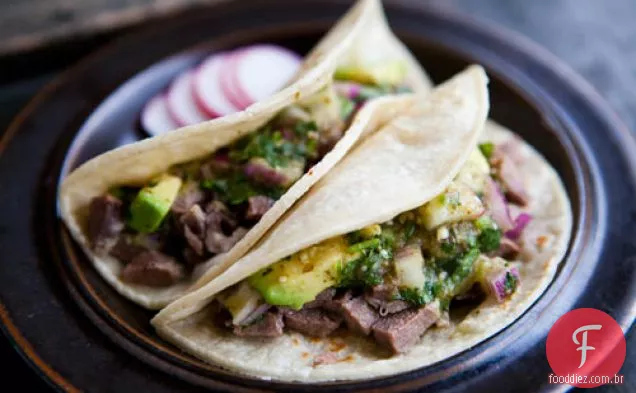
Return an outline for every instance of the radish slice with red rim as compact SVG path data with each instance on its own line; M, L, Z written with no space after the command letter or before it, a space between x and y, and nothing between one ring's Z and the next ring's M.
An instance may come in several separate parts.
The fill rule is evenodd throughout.
M152 136L156 136L175 129L179 127L171 117L167 108L166 100L164 95L161 94L154 97L147 103L142 111L140 120L141 125L145 132Z
M176 78L170 87L167 96L167 104L169 112L174 121L181 126L185 126L203 122L211 118L201 111L196 104L194 97L193 90L194 71L189 71Z
M254 103L267 98L284 87L297 72L301 64L301 58L296 54L284 48L272 45L256 45L242 50L237 56L236 66L234 70L235 76L233 83L237 93L237 97L241 97L248 98L250 103Z
M237 81L236 70L237 64L240 59L242 51L240 50L226 56L221 67L219 83L220 83L221 89L226 99L235 107L241 110L245 109L253 103L250 99L237 89Z
M196 103L202 111L212 118L225 116L238 111L240 109L231 102L222 87L222 81L230 78L223 73L224 64L231 60L231 55L220 53L209 57L198 67L195 75L193 88Z

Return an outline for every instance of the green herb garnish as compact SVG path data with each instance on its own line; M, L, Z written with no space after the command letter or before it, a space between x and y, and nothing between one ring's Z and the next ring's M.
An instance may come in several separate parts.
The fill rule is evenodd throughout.
M486 142L478 145L481 152L485 157L486 159L490 159L494 151L494 144L490 142Z

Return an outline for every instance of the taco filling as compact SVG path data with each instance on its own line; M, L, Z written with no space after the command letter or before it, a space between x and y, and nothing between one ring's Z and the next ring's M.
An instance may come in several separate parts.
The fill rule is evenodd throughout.
M392 220L327 240L298 252L263 269L220 293L214 306L218 311L214 321L239 336L258 337L274 337L284 334L285 328L311 337L327 337L339 329L347 329L357 334L371 336L378 344L393 353L407 352L430 326L449 324L449 311L456 307L476 305L488 298L497 302L503 302L514 293L519 283L519 275L514 259L520 248L516 241L530 217L519 217L515 223L510 217L509 204L527 204L527 194L518 178L508 177L515 172L515 162L506 151L507 146L484 143L474 150L454 180L443 193L416 209L400 214Z
M216 255L229 251L268 210L304 173L321 159L340 139L358 110L368 101L379 96L410 91L396 79L396 71L403 69L395 65L391 74L380 83L361 72L336 72L336 82L308 101L288 107L261 128L207 157L175 166L149 183L140 185L120 185L111 189L108 193L92 199L87 220L88 235L91 247L97 254L113 256L125 265L120 277L125 282L156 287L167 287L188 277L194 267ZM345 74L348 80L337 80Z

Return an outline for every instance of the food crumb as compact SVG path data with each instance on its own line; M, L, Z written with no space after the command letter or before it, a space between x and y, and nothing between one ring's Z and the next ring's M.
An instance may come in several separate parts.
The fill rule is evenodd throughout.
M296 93L295 91L294 98L295 100L299 100L300 98L300 93L298 90Z
M542 236L537 237L536 242L537 247L542 248L545 246L548 240L548 237L544 235L540 235Z
M307 352L303 352L301 356L302 356L303 359L305 359L309 357L309 353Z
M294 337L292 340L292 345L297 346L301 343L299 341L298 338Z

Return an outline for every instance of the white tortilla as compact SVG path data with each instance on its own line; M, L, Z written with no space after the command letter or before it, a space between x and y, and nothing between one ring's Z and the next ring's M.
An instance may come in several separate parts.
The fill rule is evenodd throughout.
M383 98L369 104L358 114L340 142L316 165L290 188L234 248L229 255L218 257L198 268L191 279L170 287L156 288L122 282L119 277L124 265L113 257L96 255L89 246L84 227L90 202L93 197L102 195L115 185L142 185L175 165L207 156L241 137L258 129L280 111L292 104L312 97L331 83L337 66L348 65L371 65L377 60L403 59L407 65L407 84L417 92L426 92L431 84L424 72L404 46L390 31L378 0L360 0L327 35L308 56L301 70L288 87L266 100L253 105L242 112L188 127L110 151L92 159L71 173L62 183L58 198L60 214L74 238L81 246L100 274L121 294L146 308L159 309L180 296L199 278L199 286L208 281L221 272L248 251L260 238L307 190L336 164L362 135L375 129L386 119L394 115L395 111L404 109L404 97ZM373 56L368 56L368 51L373 51Z
M541 294L552 279L567 248L571 227L570 205L557 174L533 148L522 142L519 153L521 170L530 188L532 201L527 209L535 218L524 232L522 239L523 250L517 265L521 278L520 286L511 299L502 304L484 303L461 321L455 321L447 328L430 328L415 347L405 354L391 357L369 338L347 333L340 336L318 339L291 332L272 340L242 338L215 327L207 306L219 292L283 257L328 238L388 220L398 214L421 205L442 191L455 176L480 138L501 142L514 137L512 133L491 122L487 122L485 135L480 135L486 120L488 105L485 74L479 66L472 68L436 89L426 98L418 97L411 109L365 140L305 195L250 252L223 273L197 291L185 296L162 310L152 321L159 334L184 350L206 361L249 376L286 381L314 382L367 379L399 373L426 366L467 349L501 330L521 315ZM335 353L339 362L314 367L314 358L327 352Z

